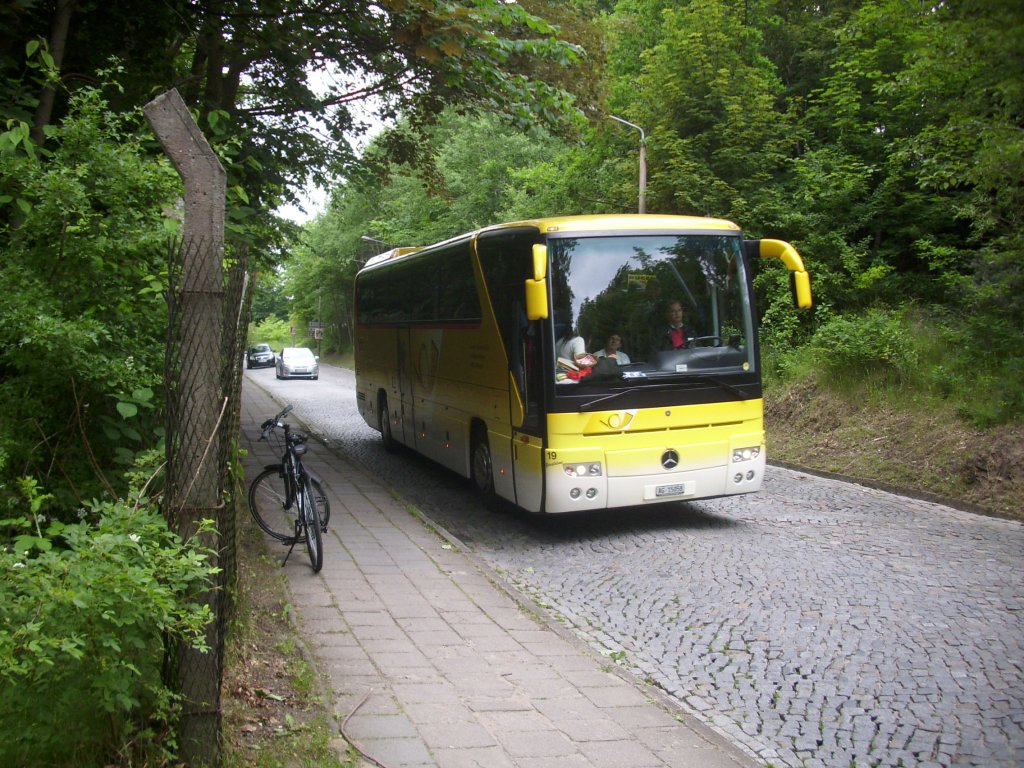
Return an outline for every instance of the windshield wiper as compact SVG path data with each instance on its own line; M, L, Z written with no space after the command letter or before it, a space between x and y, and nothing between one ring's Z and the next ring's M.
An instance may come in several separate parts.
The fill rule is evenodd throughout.
M737 387L717 377L702 375L688 375L684 380L668 384L649 385L626 388L594 399L583 404L578 407L578 412L588 412L600 409L596 407L629 394L647 392L662 392L682 388L688 388L687 384L711 384L726 390L735 396L737 400L749 399L749 395Z
M616 399L625 395L640 392L652 392L667 391L678 388L679 384L662 384L656 385L640 386L619 390L611 394L600 397L583 404L579 406L578 412L586 412L599 409L594 407L603 403Z
M718 377L703 375L697 375L688 379L714 384L730 392L739 400L749 399L749 396L742 390Z

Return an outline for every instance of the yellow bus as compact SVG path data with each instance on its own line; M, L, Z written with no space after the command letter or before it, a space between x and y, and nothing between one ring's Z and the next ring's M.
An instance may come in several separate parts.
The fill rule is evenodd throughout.
M745 240L735 223L711 218L640 214L557 217L492 226L427 247L398 248L370 259L355 281L355 367L358 409L366 422L380 432L386 449L410 448L469 479L490 502L501 498L531 512L561 513L635 506L753 492L761 488L765 467L762 388L751 270L753 258L778 258L789 268L795 304L811 306L810 280L799 255L789 244L776 240Z

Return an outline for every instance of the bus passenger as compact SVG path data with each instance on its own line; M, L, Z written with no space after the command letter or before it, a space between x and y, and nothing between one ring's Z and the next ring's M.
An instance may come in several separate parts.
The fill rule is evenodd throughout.
M621 334L613 332L609 337L604 348L595 352L595 356L600 357L607 357L611 359L615 359L618 365L629 365L631 361L628 355L621 349L622 345L622 339Z
M578 356L586 354L585 343L582 337L571 332L558 340L556 348L557 350L557 357L564 358L570 361L575 361Z
M571 320L560 310L556 315L556 322L555 329L557 334L556 347L556 358L563 358L569 361L575 361L577 356L586 354L585 341L574 329Z

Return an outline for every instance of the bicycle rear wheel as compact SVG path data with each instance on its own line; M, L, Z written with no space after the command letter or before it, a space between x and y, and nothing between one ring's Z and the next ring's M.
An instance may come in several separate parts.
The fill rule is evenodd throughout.
M282 466L278 465L267 469L258 475L250 486L248 498L251 513L258 526L274 539L289 544L296 541L297 504L293 494L288 493L289 478L285 477Z
M309 479L305 477L303 490L299 495L299 507L303 516L303 531L307 550L313 571L317 573L321 570L323 562L323 556L321 524L317 503L312 484Z

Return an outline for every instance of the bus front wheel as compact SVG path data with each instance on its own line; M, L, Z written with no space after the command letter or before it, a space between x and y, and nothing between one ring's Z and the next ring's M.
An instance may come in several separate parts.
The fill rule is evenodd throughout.
M478 426L473 431L471 454L471 476L473 484L481 495L489 502L494 498L493 463L486 432L482 427Z

